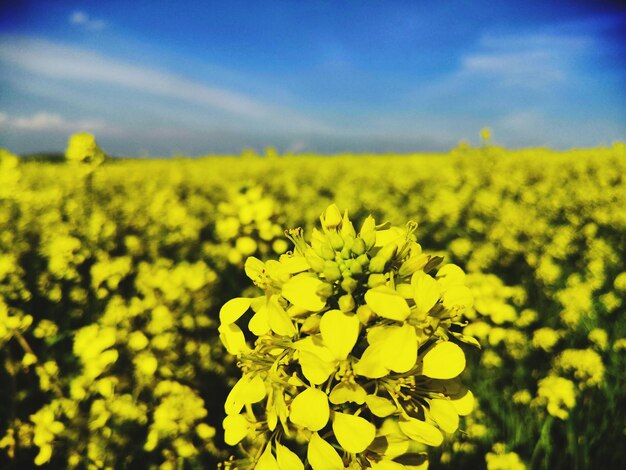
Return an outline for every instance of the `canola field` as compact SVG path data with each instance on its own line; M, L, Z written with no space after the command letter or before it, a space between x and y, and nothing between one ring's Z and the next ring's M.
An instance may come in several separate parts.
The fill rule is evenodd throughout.
M164 160L105 160L99 152L88 160L69 151L65 164L26 162L0 150L0 468L148 468L173 469L254 468L261 470L336 469L553 469L622 468L626 453L626 144L560 152L541 149L512 151L493 146L462 146L442 155L243 156ZM391 251L384 247L401 237Z

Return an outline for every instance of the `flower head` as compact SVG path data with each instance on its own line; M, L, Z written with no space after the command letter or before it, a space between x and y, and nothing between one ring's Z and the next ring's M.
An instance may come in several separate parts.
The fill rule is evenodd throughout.
M426 446L439 446L446 435L456 432L460 415L470 414L474 397L457 378L465 368L465 356L457 341L476 343L462 334L464 312L472 306L472 294L464 284L465 274L457 265L442 265L442 258L425 254L415 239L416 223L408 223L405 228L377 224L370 215L357 233L348 215L331 204L321 216L321 229L313 232L309 243L300 228L286 232L296 251L265 262L250 256L245 263L246 274L263 293L256 298L233 298L220 309L220 338L229 352L237 356L243 376L233 388L225 404L227 442L232 445L242 442L249 457L227 464L245 468L282 468L281 459L299 467L305 460L315 470L359 465L376 468L405 468L398 457L403 454L418 454L416 458L426 463ZM248 330L257 338L253 345L246 343L243 329L237 324L246 315Z

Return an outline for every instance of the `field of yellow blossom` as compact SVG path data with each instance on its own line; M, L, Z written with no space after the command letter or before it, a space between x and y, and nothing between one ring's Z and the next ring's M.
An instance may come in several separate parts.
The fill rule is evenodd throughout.
M252 155L166 160L106 159L95 143L81 135L72 139L65 163L28 162L0 149L0 468L140 468L185 469L227 467L283 470L352 468L397 469L555 469L622 468L626 453L626 145L560 152L543 149L513 151L494 146L459 146L447 154L378 156ZM389 251L386 242L402 239Z

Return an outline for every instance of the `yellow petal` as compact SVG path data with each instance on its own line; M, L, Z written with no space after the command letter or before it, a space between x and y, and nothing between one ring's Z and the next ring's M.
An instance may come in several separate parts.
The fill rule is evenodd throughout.
M399 463L395 462L391 460L384 459L380 461L372 464L371 470L406 470L408 467Z
M365 295L365 300L368 306L377 314L382 317L398 321L403 321L410 315L410 309L405 299L399 293L387 286L381 286L368 290Z
M364 404L367 393L359 384L340 382L332 390L329 396L329 401L334 404L342 404L348 402L353 402L359 404Z
M359 332L359 321L357 316L353 314L349 315L339 310L330 310L323 315L319 326L324 345L330 349L336 359L341 360L345 360L356 343Z
M461 397L457 398L455 397L450 400L455 409L459 416L466 416L470 414L474 407L474 403L475 401L473 393L469 390Z
M473 296L469 288L465 286L461 285L455 285L446 289L443 295L443 303L446 308L451 308L457 306L461 306L466 308L470 308L473 304Z
M289 316L279 303L276 296L272 296L269 301L267 307L269 324L271 328L277 335L286 336L293 336L296 334L296 330Z
M295 424L309 429L312 431L318 431L325 427L328 421L330 412L329 408L328 397L323 391L313 388L309 388L295 397L291 404L289 419Z
M244 269L247 276L255 283L262 274L265 270L265 266L263 262L255 257L248 257L245 262Z
M454 264L446 264L439 269L436 276L438 281L440 285L447 288L456 285L464 285L465 279L465 274L463 270L458 266Z
M234 298L225 303L220 310L219 314L220 322L223 324L230 324L236 321L249 309L252 299L248 298Z
M335 449L327 442L318 435L318 433L312 433L307 450L307 458L312 470L340 470L344 468L344 466L341 458Z
M250 424L244 415L239 414L237 415L229 415L223 420L224 438L226 444L233 446L235 445L245 438L250 428Z
M268 444L265 450L257 462L254 470L281 470L276 459L271 452L271 446L272 445Z
M383 340L377 343L381 345L381 356L383 365L390 370L401 373L406 372L415 365L417 358L418 341L414 326L407 324L400 326L394 326L385 328L387 333Z
M288 448L280 443L276 441L276 453L278 465L280 468L280 470L304 470L304 466L302 462L298 456Z
M242 330L235 324L221 324L218 329L220 340L228 352L233 355L238 355L248 350L249 349L247 345Z
M436 379L450 379L456 377L464 370L466 362L464 354L460 346L448 341L437 343L434 347L427 351L423 359L423 365L422 374L428 377Z
M383 364L383 355L384 347L379 341L367 347L359 361L354 365L353 370L355 374L370 378L380 378L385 376L389 373L389 369Z
M261 336L266 334L270 331L269 316L268 310L266 301L264 305L258 308L253 316L248 323L248 327L251 332L257 336Z
M360 417L345 413L335 412L332 426L336 439L343 449L351 453L359 453L364 451L372 442L376 433L376 427L371 423L365 419Z
M325 300L317 294L317 290L323 284L320 279L307 273L300 273L288 280L282 287L282 294L288 301L297 306L313 312L323 309L326 304Z
M381 397L374 395L369 395L364 399L367 405L370 410L375 416L382 417L386 417L398 411L396 406L391 400Z
M225 401L225 410L228 415L238 414L245 404L251 404L261 401L266 395L265 383L259 375L245 374L239 380L231 390Z
M404 434L414 441L423 443L430 446L439 446L443 441L443 436L440 430L428 423L414 418L409 418L398 422L400 428Z
M280 262L283 266L286 272L290 274L294 274L306 271L311 267L308 262L304 256L294 254L289 256L287 255L282 255L280 258Z
M415 301L417 312L421 314L425 314L438 302L440 295L440 287L436 280L429 275L420 270L415 272L412 277L411 282L413 289L413 297Z
M301 340L294 343L294 347L299 350L299 355L298 359L304 375L312 384L318 385L326 381L331 374L336 370L337 364L331 351L322 344L319 337L309 336Z
M431 399L430 402L429 411L438 426L447 433L453 433L458 429L459 421L459 416L451 401L446 399Z

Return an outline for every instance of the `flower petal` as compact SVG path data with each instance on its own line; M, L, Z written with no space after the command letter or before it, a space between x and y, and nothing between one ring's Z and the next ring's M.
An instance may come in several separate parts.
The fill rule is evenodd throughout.
M343 449L351 453L359 453L364 451L373 441L376 433L376 428L372 423L361 417L339 412L335 412L332 426L336 439Z
M359 321L356 315L349 315L339 310L330 310L322 316L319 327L324 344L332 352L336 359L340 360L344 360L352 350L357 340L359 332Z
M411 284L413 288L413 296L418 313L424 315L436 304L439 299L441 290L439 285L436 280L429 275L420 270L412 274Z
M459 416L466 416L470 414L474 407L475 400L473 394L470 390L466 390L468 391L461 397L457 398L456 397L451 399L451 402Z
M391 400L381 397L374 395L368 395L365 399L365 401L372 414L379 417L386 417L398 411L396 406Z
M315 388L308 388L295 397L291 404L289 419L295 424L309 429L312 431L318 431L325 427L328 421L330 413L328 398L324 392Z
M266 395L266 391L265 384L262 378L258 375L244 374L231 390L226 399L224 407L227 414L229 415L238 414L245 404L250 404L260 402Z
M410 315L410 309L405 299L399 293L387 286L380 286L373 289L369 289L365 295L365 300L368 306L377 314L382 317L398 321L403 321Z
M249 349L246 343L244 335L241 329L235 324L221 324L218 329L220 340L228 352L233 355L238 355Z
M280 443L281 442L276 442L276 453L278 465L281 470L304 470L304 466L302 462L298 456L288 448Z
M276 459L272 454L271 449L271 444L268 443L265 450L257 462L254 470L281 470L278 463Z
M269 324L272 330L278 335L291 337L296 334L296 330L289 316L278 302L277 297L279 296L273 296L269 299L267 307Z
M466 362L464 353L459 346L449 341L436 343L434 347L427 351L423 359L423 363L422 374L428 377L436 379L451 379L457 376L464 370Z
M344 468L343 461L335 449L315 432L311 436L307 451L307 458L312 470L339 470Z
M439 446L443 441L443 436L440 430L431 424L425 422L414 418L409 418L404 420L400 420L398 423L401 430L404 434L414 441L423 443L430 446Z
M223 324L230 324L236 321L248 310L253 299L247 298L234 298L225 303L221 308L219 314L220 322Z
M430 402L429 411L438 426L447 433L453 433L458 429L459 421L459 416L451 401L446 399L432 399Z
M329 396L329 401L334 404L342 404L348 402L353 402L359 404L363 404L365 400L367 393L363 387L356 383L339 382L332 390Z
M250 424L244 415L238 414L236 415L229 415L225 417L223 421L224 435L224 440L226 444L233 446L235 445L245 438L250 428Z
M418 341L414 326L407 324L400 326L386 327L387 332L386 336L378 344L382 345L381 355L384 366L390 370L401 373L406 372L415 365L417 359Z
M307 273L300 273L288 280L282 287L282 294L288 301L297 306L313 312L323 309L326 304L325 299L318 295L317 291L323 283L320 279Z

